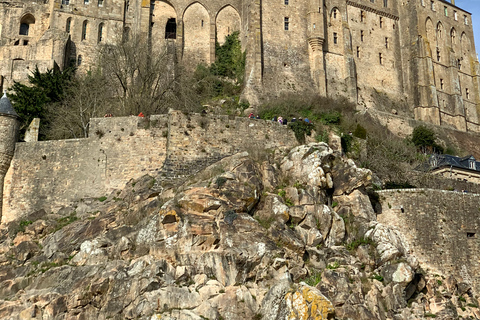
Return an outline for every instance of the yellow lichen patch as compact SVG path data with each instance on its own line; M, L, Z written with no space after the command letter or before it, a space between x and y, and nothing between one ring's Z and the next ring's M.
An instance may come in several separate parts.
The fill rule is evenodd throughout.
M288 320L323 320L328 318L328 315L333 313L334 309L332 303L325 297L317 289L304 285L297 291L288 293L285 297L288 306L290 310Z

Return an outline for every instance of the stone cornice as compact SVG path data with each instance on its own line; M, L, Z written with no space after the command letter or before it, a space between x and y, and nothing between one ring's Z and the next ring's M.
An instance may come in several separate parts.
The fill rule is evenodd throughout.
M384 12L379 10L365 5L350 1L347 1L347 5L353 6L361 9L367 11L372 12L378 15L397 21L399 20L399 17L389 13Z

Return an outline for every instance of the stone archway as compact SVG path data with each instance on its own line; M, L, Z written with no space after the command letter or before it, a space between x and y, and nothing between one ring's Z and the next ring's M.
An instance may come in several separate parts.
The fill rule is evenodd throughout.
M230 5L228 5L220 10L217 15L216 20L216 39L221 46L225 41L226 37L236 31L241 31L241 20L239 15L237 11Z
M177 38L177 16L175 8L170 4L164 1L155 1L152 19L152 43L155 45L163 45L167 39L173 39L173 40Z
M186 66L190 69L194 69L199 64L204 64L209 65L211 62L211 49L210 36L211 32L210 19L207 9L200 3L196 2L189 6L185 11L183 16L184 38L184 49L183 60Z

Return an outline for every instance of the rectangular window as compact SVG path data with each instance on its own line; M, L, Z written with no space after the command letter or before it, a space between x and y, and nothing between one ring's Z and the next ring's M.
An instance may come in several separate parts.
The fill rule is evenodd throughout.
M454 11L454 20L457 21L458 21L458 15L457 11Z
M465 14L464 16L464 24L467 25L468 25L468 18Z
M289 4L289 0L284 0L284 5L288 5Z
M338 37L337 33L333 33L333 38L334 44L337 44L338 42Z
M288 31L289 29L289 19L290 18L286 17L284 19L284 30Z
M98 0L98 7L103 7L103 0Z
M380 17L379 20L379 25L381 29L383 26L383 17Z
M379 53L379 64L382 65L383 64L383 60L382 53Z
M356 49L356 55L358 59L360 56L360 47L357 46Z
M364 22L365 18L365 13L362 9L360 13L360 19L361 17L360 21L363 22Z
M360 33L361 38L361 42L365 41L364 40L364 32L362 29Z
M388 7L388 0L384 0L383 2L383 6L386 7Z
M371 3L374 3L374 0L370 0Z
M388 37L385 37L385 46L387 50L389 47Z
M89 0L84 0L84 4L87 5L89 4Z
M446 6L444 6L444 15L447 16L448 16L448 10Z
M431 2L431 10L434 11L435 11L435 4L433 0Z
M459 70L461 70L461 59L457 59L457 65Z
M441 59L440 50L438 47L436 51L437 53L437 60L439 63Z
M440 87L442 91L444 88L444 80L442 79L440 79Z
M421 0L421 4L424 8L425 6L425 0Z
M469 99L469 90L470 89L466 88L466 99Z
M62 5L67 5L68 7L69 4L69 0L62 0Z

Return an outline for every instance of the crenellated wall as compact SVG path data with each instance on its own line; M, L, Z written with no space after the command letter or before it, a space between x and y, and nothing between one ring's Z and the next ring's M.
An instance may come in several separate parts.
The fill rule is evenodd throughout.
M275 122L228 116L208 116L197 114L186 115L177 111L172 111L167 115L152 116L148 118L133 117L101 118L91 120L90 137L85 139L17 143L15 153L5 179L2 223L7 222L36 210L44 209L48 212L56 210L76 200L93 197L102 197L117 189L122 188L129 180L148 174L161 180L188 176L225 157L242 150L263 149L286 146L292 147L297 144L292 130Z

